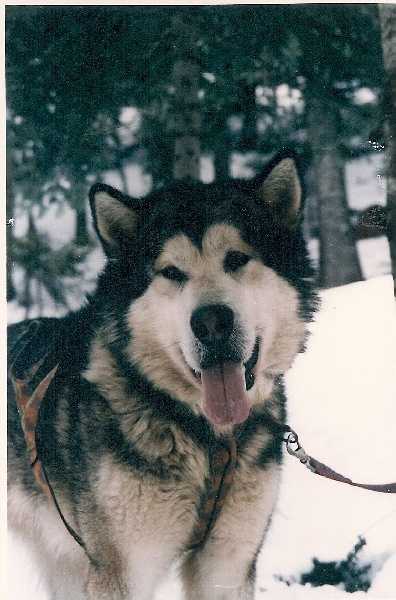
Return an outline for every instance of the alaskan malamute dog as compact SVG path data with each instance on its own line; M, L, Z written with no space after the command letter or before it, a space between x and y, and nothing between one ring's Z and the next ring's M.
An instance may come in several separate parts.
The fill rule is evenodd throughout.
M36 385L55 364L60 364L41 405L36 433L39 456L65 521L81 539L82 548L68 532L52 500L41 491L31 469L18 413L10 385L9 426L9 525L29 541L47 575L51 599L152 600L155 588L176 560L187 600L253 599L256 559L269 525L279 487L282 439L268 415L281 422L286 418L282 377L304 345L306 327L315 305L310 268L300 226L301 188L293 156L285 151L275 157L260 176L247 182L238 180L208 184L179 182L138 202L103 184L93 186L90 197L95 227L108 259L96 291L81 310L62 319L40 319L29 350L19 355L26 368L45 357L35 377ZM10 328L10 359L18 355L18 339L27 326L26 321ZM233 447L222 469L218 449Z

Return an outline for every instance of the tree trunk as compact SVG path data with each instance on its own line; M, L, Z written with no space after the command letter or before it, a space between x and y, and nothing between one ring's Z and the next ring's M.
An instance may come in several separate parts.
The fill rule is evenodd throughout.
M256 150L257 146L257 116L256 93L256 85L245 83L241 88L239 100L243 117L243 125L240 143L240 148L242 152L247 152Z
M168 114L166 117L166 125L167 135L164 135L163 129L164 125L160 122L155 124L154 128L160 132L155 137L150 133L148 136L149 141L148 154L144 159L148 161L149 169L152 179L152 185L153 189L158 189L162 187L167 186L172 182L173 178L174 156L174 134L169 123L172 117Z
M307 191L304 201L304 216L303 225L304 235L306 239L319 238L319 226L318 203L318 195L315 176L312 166L306 171L304 180Z
M231 145L227 120L228 119L222 117L218 119L217 127L218 133L213 144L214 148L214 160L215 180L226 180L230 177Z
M338 286L361 280L362 275L349 217L344 176L344 164L337 145L337 116L336 109L331 103L325 104L313 94L307 94L307 103L308 137L312 150L312 174L314 178L319 213L320 264L319 285L324 288Z
M118 170L120 177L122 185L122 189L121 191L127 195L128 195L129 191L128 187L128 183L125 170L124 165L122 160L121 159L118 168Z
M225 145L221 145L219 144L216 148L214 156L215 179L220 181L228 179L230 176L230 149Z
M76 208L76 225L75 242L77 246L84 247L88 245L89 241L88 229L87 224L87 217L85 203L80 203L83 205Z
M77 246L84 247L88 246L89 242L89 238L87 218L86 201L85 199L86 195L86 190L84 185L77 184L75 190L75 198L74 203L76 215L76 225L74 241Z
M7 153L6 162L6 246L7 244L6 253L6 261L7 279L6 283L7 287L7 301L10 301L16 298L16 291L13 282L12 274L13 270L13 262L12 258L13 254L13 229L15 216L14 211L15 201L13 192L12 177L12 168L11 149L9 148Z
M25 261L24 267L25 271L24 276L24 287L23 296L20 302L25 309L25 319L29 318L30 311L34 304L33 293L32 295L33 280L36 269L35 260L36 255L34 251L36 246L37 232L32 213L29 211L28 220L28 227L27 238L31 243L31 249L30 260Z
M390 249L394 287L394 294L396 299L396 4L381 4L379 6L385 73L386 71L386 104L385 108L387 123L386 129L387 139L386 159L387 181L387 204L389 217L388 236Z
M194 31L179 16L174 18L174 34L177 47L177 57L174 64L172 79L174 89L173 116L170 121L170 128L174 136L174 162L173 175L174 179L185 179L200 180L200 158L201 152L200 141L201 121L199 93L200 67L196 55L196 41Z

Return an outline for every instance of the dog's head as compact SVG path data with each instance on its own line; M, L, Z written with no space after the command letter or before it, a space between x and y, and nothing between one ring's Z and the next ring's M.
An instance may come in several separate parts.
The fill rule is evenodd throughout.
M128 360L155 386L188 405L195 413L202 413L217 427L241 423L247 418L253 405L264 401L270 395L275 377L287 370L304 342L305 326L311 315L314 303L310 281L311 273L300 228L301 188L294 159L286 154L277 156L260 176L251 181L234 181L209 185L178 183L167 189L152 193L146 200L138 202L105 185L95 185L91 192L91 203L96 229L109 259L108 264L100 279L98 293L107 311L117 323L116 338Z

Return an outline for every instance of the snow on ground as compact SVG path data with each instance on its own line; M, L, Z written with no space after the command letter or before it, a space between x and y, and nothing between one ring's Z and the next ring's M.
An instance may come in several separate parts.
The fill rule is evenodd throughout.
M357 241L357 246L358 254L364 278L367 279L381 275L385 275L391 272L391 260L388 239L384 236L378 236L380 237L363 239Z
M307 452L342 473L359 482L387 482L396 480L393 440L396 440L395 366L396 320L391 277L384 277L329 290L322 294L323 302L319 316L313 326L308 352L299 356L287 379L289 406L289 422L298 433ZM289 575L308 568L313 554L322 560L339 560L352 548L359 534L367 538L367 557L396 553L396 497L360 490L312 475L289 455L285 460L283 487L276 517L261 559L260 577L267 582L274 573ZM383 597L396 598L396 576L393 583L388 579L388 589L383 585Z
M396 374L395 364L396 320L391 277L385 276L323 292L321 309L313 325L307 353L299 356L287 378L289 405L288 422L297 431L306 451L355 481L384 483L395 481L396 404L395 400ZM365 491L321 478L312 474L291 457L286 454L280 497L273 524L259 559L256 600L337 600L342 598L396 600L396 496ZM324 561L344 559L356 542L359 534L367 539L364 556L378 565L372 587L367 594L360 592L351 595L331 586L312 588L295 584L289 587L275 580L274 575L295 576L310 567L313 555ZM39 580L34 560L20 541L11 536L9 548L9 600L48 600ZM179 581L174 576L159 589L156 600L182 600Z

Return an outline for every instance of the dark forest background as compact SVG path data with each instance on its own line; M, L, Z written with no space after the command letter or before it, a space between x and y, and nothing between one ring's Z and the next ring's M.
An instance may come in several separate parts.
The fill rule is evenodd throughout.
M120 187L131 194L127 166L139 165L149 189L166 185L172 178L185 176L202 177L199 158L207 157L213 178L233 177L232 158L236 154L247 157L252 174L281 147L293 147L302 159L306 192L306 236L319 240L320 253L318 283L325 288L363 279L355 242L362 238L386 233L389 209L379 206L374 197L371 207L358 215L348 207L345 179L346 162L384 149L392 126L392 77L384 70L383 47L394 33L394 14L381 15L376 4L332 5L126 6L15 6L6 8L7 173L8 297L30 314L32 309L44 313L48 299L60 309L69 306L68 295L87 275L87 267L95 243L88 223L87 194L89 187L110 171L117 174ZM56 210L60 229L64 210L73 211L73 231L67 243L56 243L37 226L44 213ZM17 232L16 220L22 217L26 226L22 234Z

